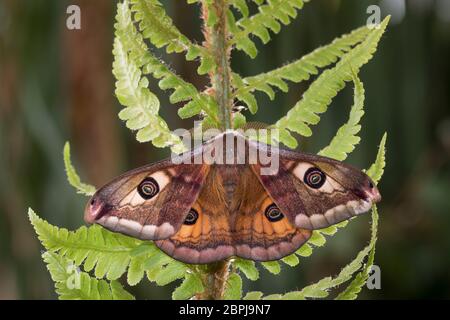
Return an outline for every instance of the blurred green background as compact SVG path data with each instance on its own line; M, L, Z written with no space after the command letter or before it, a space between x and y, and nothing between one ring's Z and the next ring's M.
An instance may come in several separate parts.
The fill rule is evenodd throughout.
M150 144L139 145L117 117L119 106L114 96L114 80L111 73L113 28L116 1L106 0L0 0L0 299L47 299L56 297L49 276L40 257L41 247L27 219L27 208L31 207L50 223L73 229L83 225L82 214L87 199L75 193L66 181L62 157L63 143L71 140L74 161L83 179L99 187L122 172L162 158L168 151L154 149ZM383 196L376 262L381 268L381 290L364 290L360 298L450 298L450 0L385 0L381 1L341 0L313 0L301 11L297 20L274 37L270 45L264 46L257 40L261 54L254 61L239 52L233 56L233 69L245 76L269 70L301 56L366 23L366 8L372 4L380 5L383 16L392 14L392 20L373 60L361 70L361 78L366 88L366 113L362 122L361 143L347 161L361 168L367 167L375 158L377 147L383 133L388 132L387 168L380 187ZM368 241L370 216L366 215L355 220L295 268L287 268L277 277L262 271L262 278L254 284L246 282L245 287L271 293L293 290L338 272ZM327 143L347 117L352 101L352 88L350 84L335 100L310 139L301 140L301 150L316 152ZM181 0L163 1L176 25L193 40L202 41L198 8ZM272 123L293 106L309 83L291 86L290 94L280 94L274 102L259 94L260 112L252 119ZM208 79L196 76L196 63L186 63L181 55L166 55L160 51L154 51L181 75L203 90ZM172 128L193 126L191 122L179 120L176 114L177 106L170 105L166 95L152 83L162 102L162 113ZM170 298L171 287L161 288L145 283L131 290L142 298ZM69 31L66 27L66 9L71 4L79 4L82 15L82 31Z

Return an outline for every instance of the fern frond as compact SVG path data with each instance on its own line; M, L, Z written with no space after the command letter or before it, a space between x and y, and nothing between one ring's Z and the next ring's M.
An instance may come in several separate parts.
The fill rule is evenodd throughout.
M29 209L29 218L42 244L48 251L57 253L62 256L74 261L76 266L82 266L87 273L93 271L97 279L105 278L109 280L116 280L126 272L129 285L135 285L141 281L145 273L155 275L150 280L155 282L159 285L163 285L184 277L189 267L167 256L151 242L145 242L117 233L112 233L97 225L86 228L84 226L73 232L66 229L53 226L36 215L33 211Z
M153 45L158 48L166 47L166 53L175 53L186 52L186 60L193 60L200 57L201 61L198 71L201 74L205 74L212 70L215 65L213 59L208 51L202 46L194 44L175 27L171 18L168 16L160 2L156 0L131 0L131 9L134 13L134 19L138 24L140 30L145 38L150 40Z
M385 164L386 166L385 158L386 148L385 148L387 137L387 133L385 133L382 138L379 147L376 159L375 161L366 172L372 179L375 183L379 182L384 172Z
M353 81L355 86L354 91L354 103L351 109L349 119L347 123L340 127L336 134L328 146L321 150L318 154L320 155L329 157L341 161L345 160L348 154L352 152L357 144L360 142L360 137L356 135L360 132L361 126L359 123L364 113L363 106L364 108L364 95L365 93L363 84L356 75L353 75Z
M154 56L147 47L141 33L139 33L133 23L131 12L127 3L119 3L118 8L115 27L116 31L116 36L120 38L124 47L129 50L129 57L131 61L135 61L136 67L141 68L144 75L151 74L154 78L159 79L158 85L163 90L174 90L169 98L171 103L175 103L189 101L177 112L181 118L188 118L199 114L203 111L216 125L218 121L218 107L214 98L207 94L198 92L194 85L185 81L177 75L163 62Z
M331 44L321 47L293 62L269 72L241 79L238 75L235 75L234 84L236 89L235 94L236 98L246 103L252 112L256 112L257 107L255 107L256 101L253 94L254 91L260 91L266 93L272 101L275 97L275 93L274 88L278 88L283 92L288 92L288 85L287 81L298 83L309 79L311 75L316 75L318 72L318 68L324 68L334 63L357 44L362 42L367 36L371 30L365 26L353 31L334 40Z
M343 89L347 81L351 80L353 73L358 73L360 68L372 58L381 37L384 32L389 21L389 17L386 17L379 28L374 28L364 41L344 55L340 61L331 69L324 71L303 95L302 99L282 118L274 126L281 129L287 129L291 131L307 137L311 136L312 132L309 125L316 125L320 120L319 114L324 113L333 99L339 91Z
M256 266L255 267L255 262L250 260L240 258L236 258L233 263L233 266L240 270L249 280L255 281L259 279L259 272Z
M377 230L379 217L377 207L373 205L372 214L372 230L371 241L368 247L371 247L366 264L362 271L356 275L352 282L335 298L341 300L352 300L356 299L363 286L366 284L370 270L374 262L375 250L375 246L377 238ZM384 172L385 164L386 166L385 155L386 151L385 147L387 136L386 132L381 139L376 159L367 172L368 175L377 183L379 182Z
M142 77L141 71L134 62L129 57L120 37L116 37L113 51L114 57L113 72L117 80L115 93L120 103L125 107L119 114L120 119L126 121L126 126L132 130L137 130L136 139L140 142L152 141L153 145L161 148L170 146L174 152L180 152L185 149L179 137L173 134L169 129L166 123L158 114L160 103L157 97L147 88L148 84L148 80Z
M263 293L259 291L250 291L252 292L248 292L244 297L243 300L259 300L263 297Z
M204 291L204 287L201 279L199 275L195 273L190 273L186 275L184 280L180 286L176 288L171 297L175 300L184 300L189 299L195 295L195 294L200 293Z
M105 280L100 280L90 277L89 274L80 271L73 267L73 261L58 254L53 252L45 252L42 256L45 263L46 263L52 279L55 283L56 292L61 300L134 300L134 297L124 289L118 281L113 281L109 282Z
M249 10L246 0L230 0L229 2L231 6L237 9L245 19L247 17L249 16Z
M257 54L257 49L255 43L250 39L250 35L256 35L265 45L270 39L270 35L269 30L277 34L281 29L281 24L288 25L297 15L297 11L303 7L305 1L301 0L267 0L267 3L259 6L257 14L249 17L244 15L244 17L235 23L240 30L239 32L234 33L232 41L238 50L242 50L252 58L255 58Z
M80 178L72 164L71 160L70 149L70 145L67 141L64 147L64 159L65 169L69 183L77 190L77 193L86 195L87 196L92 196L96 190L94 186L86 184L81 182Z
M225 289L223 297L224 300L237 300L241 299L242 295L242 278L236 273L232 273L229 277L225 286Z
M374 261L375 251L375 247L377 239L378 220L379 218L377 207L373 205L372 214L372 234L371 239L369 245L370 250L367 261L364 267L354 278L351 282L336 298L336 300L352 300L356 299L363 286L367 283L369 273Z

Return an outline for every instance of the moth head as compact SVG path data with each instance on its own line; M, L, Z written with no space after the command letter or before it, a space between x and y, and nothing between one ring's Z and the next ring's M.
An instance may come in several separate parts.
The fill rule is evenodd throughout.
M91 224L96 222L95 221L99 219L109 212L111 208L106 202L101 199L101 197L98 192L89 200L89 201L86 206L84 215L84 219L87 223Z

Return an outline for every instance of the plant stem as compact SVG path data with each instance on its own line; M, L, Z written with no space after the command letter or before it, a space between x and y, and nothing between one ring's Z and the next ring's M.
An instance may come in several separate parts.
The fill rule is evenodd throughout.
M229 275L230 263L230 259L225 260L217 262L206 265L202 273L202 280L205 290L200 294L195 297L199 300L219 300L223 299L225 288Z
M229 44L229 35L227 17L228 5L228 0L203 0L204 35L205 33L206 46L210 51L214 59L216 66L215 70L210 75L211 83L214 91L215 97L219 107L219 117L222 130L232 129L231 114L232 107L231 88L231 79L230 56L231 48ZM214 24L212 26L209 19L212 15L216 17Z
M219 117L221 130L232 129L231 111L232 109L231 86L231 77L230 56L231 48L229 44L229 33L227 23L228 0L202 0L202 16L204 23L205 46L213 57L215 62L216 67L209 75L215 98L219 107ZM230 259L209 264L202 269L203 277L204 291L195 298L205 300L219 300L223 298L225 288L229 275ZM218 18L216 19L208 19L214 17Z

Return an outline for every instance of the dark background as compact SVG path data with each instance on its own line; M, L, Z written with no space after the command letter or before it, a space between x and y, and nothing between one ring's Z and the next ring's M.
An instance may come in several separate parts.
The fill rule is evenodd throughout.
M83 225L82 214L86 198L76 194L66 181L62 157L63 144L67 139L71 142L74 161L83 179L99 187L122 172L162 158L168 152L153 148L150 144L139 145L117 117L119 106L114 96L114 80L111 73L113 26L116 2L107 0L0 0L0 299L30 298L44 299L55 298L53 285L40 257L41 247L27 219L27 206L53 224L73 229ZM383 197L376 261L381 268L382 290L363 290L362 298L450 298L450 107L450 0L389 0L379 1L343 0L312 0L300 13L296 21L276 35L268 46L264 46L257 40L260 55L254 61L239 52L233 56L233 69L245 76L267 71L299 57L366 23L369 4L380 4L383 16L392 13L391 23L373 60L363 68L360 76L366 87L365 115L362 122L361 143L347 161L362 168L367 167L375 158L377 147L383 133L388 132L387 168L380 186ZM262 270L262 278L255 283L246 282L246 288L272 293L296 289L336 273L352 259L369 239L369 215L354 220L296 268L285 267L281 275L275 277ZM352 88L350 84L335 100L310 139L301 140L301 150L316 152L326 145L337 129L347 118L352 101ZM275 102L262 95L258 95L260 110L257 116L250 119L273 123L296 103L309 83L291 86L290 94L279 93ZM201 42L198 8L181 0L163 1L180 30L196 41ZM185 63L182 55L168 55L156 50L183 77L203 89L208 82L195 74L196 63ZM172 128L192 126L192 122L179 120L176 114L177 107L168 103L167 95L155 89L162 102L162 113ZM141 298L170 298L171 287L161 288L145 283L132 290ZM82 12L82 31L66 30L66 7L71 4L79 4Z

